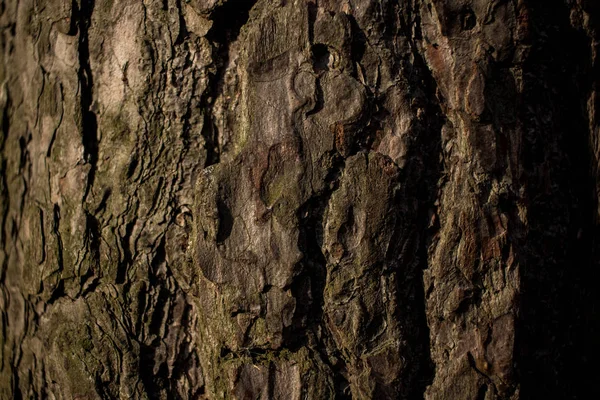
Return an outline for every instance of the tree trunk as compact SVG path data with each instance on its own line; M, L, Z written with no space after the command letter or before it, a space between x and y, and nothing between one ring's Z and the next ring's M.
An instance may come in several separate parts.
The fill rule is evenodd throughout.
M599 399L598 376L600 301L598 291L600 190L599 67L600 2L592 0L159 0L6 0L0 1L0 224L0 398L5 399L331 399Z

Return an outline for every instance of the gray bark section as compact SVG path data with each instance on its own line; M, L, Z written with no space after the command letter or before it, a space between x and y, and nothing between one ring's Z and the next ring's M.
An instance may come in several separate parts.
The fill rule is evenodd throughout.
M598 213L600 136L598 126L598 5L594 0L535 1L203 0L175 1L12 0L0 2L0 292L0 397L65 399L344 398L469 399L594 398L598 351Z

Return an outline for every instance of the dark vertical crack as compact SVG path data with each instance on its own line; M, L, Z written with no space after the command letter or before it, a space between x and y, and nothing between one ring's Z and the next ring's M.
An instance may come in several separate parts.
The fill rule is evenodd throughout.
M422 277L423 271L429 268L428 250L438 226L429 226L431 213L438 195L438 184L443 172L441 134L445 119L437 98L437 84L418 49L415 32L420 32L419 17L414 18L412 4L404 8L404 16L400 13L395 13L392 26L397 26L398 34L402 33L408 38L412 54L412 62L405 62L409 88L414 97L411 107L416 118L412 128L413 136L406 154L407 161L401 172L402 194L398 199L398 206L401 210L406 202L416 204L416 213L403 217L416 229L414 241L417 246L415 253L416 267L414 271L403 271L404 276L410 281L399 279L398 292L407 300L410 323L406 323L406 339L410 344L407 359L411 359L414 366L407 377L407 398L423 398L426 389L433 381L435 368L430 351L430 333L427 319L426 300ZM397 2L391 10L403 8ZM399 320L406 319L402 315L398 315Z
M205 148L207 152L205 166L206 167L219 163L220 159L220 147L218 141L218 131L213 119L211 112L212 104L208 104L209 102L215 100L208 100L208 94L205 94L206 100L203 101L204 117L204 121L201 134L206 141Z
M179 30L178 35L174 43L175 46L182 44L187 37L188 36L188 32L185 20L183 14L183 9L181 0L177 0L176 5L178 10L179 22Z
M170 383L174 390L175 385L171 382L177 382L178 379L183 376L189 371L194 371L195 368L199 368L195 364L194 353L188 348L189 344L186 340L182 340L179 346L179 356L176 363L174 364L173 369L169 378ZM181 322L181 326L185 327L189 326L190 320L190 314L192 309L187 301L182 313Z
M325 189L322 193L316 194L298 209L299 229L298 247L304 256L296 267L297 273L290 288L297 305L291 326L284 329L283 335L285 346L295 351L302 346L308 345L318 352L322 360L331 370L337 399L349 399L349 383L346 378L346 366L334 344L328 330L323 324L324 293L326 285L327 273L326 267L327 262L322 250L323 240L323 227L325 211L331 196L339 186L339 180L345 166L345 160L339 153L332 154L333 164L326 178ZM334 355L337 362L331 362Z
M267 395L269 399L275 398L275 379L277 371L276 369L276 365L275 364L271 362L268 366L268 374L267 391Z
M313 66L313 70L315 74L315 103L311 110L308 110L305 115L302 115L304 110L300 109L294 119L295 127L301 126L302 120L304 118L317 113L323 109L324 105L324 101L323 92L320 80L321 74L329 69L328 64L331 55L327 45L314 43L314 27L318 12L316 3L307 3L308 13L308 39L311 46L311 59Z
M174 343L165 343L165 339L171 336L170 330L179 330L178 336L182 334L186 335L185 329L189 324L191 307L171 274L169 268L164 268L167 262L166 257L166 238L163 236L153 250L153 256L148 274L151 290L140 297L140 304L142 308L154 310L149 316L149 321L144 321L148 329L147 336L140 341L140 376L149 398L154 399L164 398L165 394L171 398L180 392L177 383L177 378L198 367L194 352L188 351L186 340L182 340L178 347L174 347ZM161 352L165 344L177 353L169 372L169 360L172 354L168 354L165 361ZM174 325L174 321L180 318L179 324ZM146 308L146 304L151 302L152 306ZM151 297L146 301L147 296Z
M100 282L99 270L100 262L101 226L99 220L92 214L86 211L86 231L84 241L89 257L87 260L88 264L88 269L84 275L80 277L80 296L84 296L94 291Z
M221 150L219 140L219 133L214 119L213 110L214 102L223 88L225 75L229 64L230 54L229 56L230 45L237 40L242 27L246 24L249 18L249 12L257 0L241 0L239 1L228 1L214 9L209 16L214 23L205 37L213 44L213 59L215 63L216 70L209 80L209 86L202 96L200 106L204 111L205 118L202 131L202 135L206 141L207 159L205 167L216 164L220 161Z
M40 227L40 231L41 251L40 258L38 261L39 265L43 264L46 259L46 237L45 233L44 216L44 212L42 208L38 206L39 221Z
M155 347L140 343L139 370L140 378L144 386L148 398L153 400L161 398L161 384L156 378L153 369L155 362ZM159 371L159 373L164 373L167 371Z
M57 122L56 126L53 130L51 138L49 142L48 147L46 153L46 157L50 158L52 154L52 151L58 130L60 127L63 121L64 115L64 100L63 87L62 83L59 83L60 93L60 100L61 108L59 121Z
M311 56L312 60L313 68L316 74L319 74L329 69L328 65L331 55L328 46L324 44L313 44L311 48Z
M362 68L361 63L365 53L368 44L368 40L363 30L358 23L353 15L348 15L347 18L350 24L351 35L350 52L351 58L353 62L352 65L352 75L355 79L359 80L359 68Z
M522 398L600 398L600 389L595 383L600 347L598 339L600 301L598 288L598 264L596 248L599 233L594 221L597 200L593 198L595 183L590 167L592 158L589 145L589 123L586 104L595 76L591 65L590 40L586 35L573 29L570 22L571 10L562 2L550 2L539 5L533 2L529 13L532 35L531 52L523 67L525 76L520 118L524 125L523 165L526 172L526 200L528 208L528 228L526 244L521 253L522 264L520 313L516 327L518 373Z
M316 2L307 2L308 20L308 37L309 43L313 44L314 42L314 28L317 17L318 11L318 6Z
M222 243L230 236L232 231L233 227L234 220L230 209L227 204L224 200L220 198L217 202L218 219L219 223L216 239L217 244Z
M479 389L476 398L476 400L486 400L487 394L489 390L489 386L487 384L483 384Z
M95 114L92 110L94 85L90 62L89 35L89 31L91 23L91 18L95 4L95 0L81 0L80 9L75 1L73 2L74 12L78 17L79 41L78 47L79 63L80 100L81 114L82 143L84 147L84 151L85 161L89 163L91 167L89 172L85 195L87 195L94 182L96 166L98 159L97 119Z
M63 245L61 235L59 230L60 222L60 208L56 203L53 208L53 229L56 236L57 244L57 260L59 271L60 273L64 269L63 258Z
M15 366L16 367L12 367L12 374L13 378L12 382L13 388L12 393L13 391L14 400L21 400L23 399L23 395L20 386L20 381L18 368Z
M324 293L327 279L326 260L322 250L324 214L330 198L337 187L340 175L344 167L344 159L337 154L335 164L330 172L325 187L332 187L321 194L313 197L298 210L300 232L298 246L304 256L297 267L298 273L294 278L291 288L291 292L297 303L292 325L284 330L284 341L288 348L296 349L311 342L323 361L331 370L333 377L337 398L346 398L345 390L350 386L344 376L345 370L345 365L340 356L336 358L340 361L333 364L330 360L330 353L338 352L330 344L334 342L329 336L327 328L323 324ZM323 336L320 340L316 339L319 330Z
M59 280L50 297L47 304L52 304L61 297L65 296L64 287L64 282L62 278L62 271L64 270L63 249L63 244L61 236L59 229L60 225L60 208L56 203L53 207L53 232L55 236L57 245L57 266L58 268L57 273L59 276Z
M9 92L6 90L6 103L2 109L1 127L0 136L0 199L3 201L0 201L0 244L5 252L7 252L7 239L6 225L8 218L10 207L10 199L8 190L7 173L7 161L4 156L4 150L6 138L8 137L10 129L10 120L9 111L11 108L11 100ZM4 282L8 266L8 257L3 257L3 262L0 268L0 282Z
M116 283L121 284L125 283L125 280L128 269L133 260L133 255L130 246L130 241L133 229L137 221L138 220L134 219L125 225L125 235L121 238L121 242L123 249L124 253L122 259L117 266L117 270Z

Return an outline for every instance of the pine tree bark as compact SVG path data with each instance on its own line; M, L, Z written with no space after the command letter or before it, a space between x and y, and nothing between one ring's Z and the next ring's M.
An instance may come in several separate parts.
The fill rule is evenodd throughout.
M600 141L598 96L600 4L593 0L188 0L184 1L0 0L0 289L0 399L220 399L491 399L596 398L599 348L598 312Z

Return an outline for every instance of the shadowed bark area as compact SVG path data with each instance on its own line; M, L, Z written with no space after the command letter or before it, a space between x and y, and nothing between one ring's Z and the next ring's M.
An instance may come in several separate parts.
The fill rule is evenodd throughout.
M463 399L468 400L597 398L600 394L594 383L600 351L598 275L600 161L598 36L600 4L592 0L188 0L184 1L0 0L0 359L0 399Z

